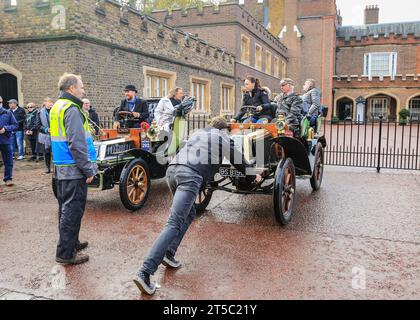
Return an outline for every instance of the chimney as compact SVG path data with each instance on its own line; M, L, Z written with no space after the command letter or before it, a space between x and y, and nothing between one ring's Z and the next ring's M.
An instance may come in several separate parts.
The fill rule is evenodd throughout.
M376 5L367 5L365 9L365 20L364 22L366 25L371 24L378 24L379 22L379 7Z

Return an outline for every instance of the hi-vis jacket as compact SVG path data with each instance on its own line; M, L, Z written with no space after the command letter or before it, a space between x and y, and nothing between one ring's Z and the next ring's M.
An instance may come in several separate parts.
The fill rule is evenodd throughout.
M87 116L82 110L82 102L77 98L67 93L63 93L59 99L54 105L50 112L50 128L52 151L56 178L60 180L66 180L81 179L93 176L96 174L97 167L95 163L97 158L95 149L89 127Z

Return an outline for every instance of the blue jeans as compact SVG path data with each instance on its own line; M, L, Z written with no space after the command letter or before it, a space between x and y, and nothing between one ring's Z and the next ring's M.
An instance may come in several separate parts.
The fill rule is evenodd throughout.
M310 122L310 126L314 128L315 130L317 127L317 123L318 117L317 115L313 115L312 117L311 115Z
M13 144L11 145L12 153L13 154L17 146L18 152L18 156L24 156L24 132L22 131L17 131L12 134L13 140Z
M2 181L6 182L13 179L13 155L11 151L11 145L9 144L0 144L0 149L2 156L4 167L4 180Z
M268 116L257 119L259 118L252 117L251 120L248 118L242 118L246 120L243 121L244 124L250 123L263 124L265 120L269 121L266 123L270 123L272 119L272 118Z
M176 165L168 168L166 176L171 191L174 196L172 205L167 223L159 236L153 245L139 272L145 272L152 275L156 272L166 253L176 256L175 255L179 246L194 218L196 213L194 204L202 185L203 178L190 168L183 166Z

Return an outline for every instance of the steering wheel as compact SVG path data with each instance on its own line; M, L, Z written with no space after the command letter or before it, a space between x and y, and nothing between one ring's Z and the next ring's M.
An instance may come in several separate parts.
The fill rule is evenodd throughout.
M241 112L244 112L250 114L254 114L258 111L256 111L257 107L253 106L244 106L241 108Z
M133 118L133 113L129 111L120 111L119 114L122 118L128 119L129 118Z

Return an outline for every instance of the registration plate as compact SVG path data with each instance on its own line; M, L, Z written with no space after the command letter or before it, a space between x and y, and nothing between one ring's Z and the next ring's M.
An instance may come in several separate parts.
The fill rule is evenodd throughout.
M223 177L240 178L245 178L246 176L241 172L235 169L227 168L220 168L219 170L219 174Z

